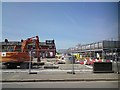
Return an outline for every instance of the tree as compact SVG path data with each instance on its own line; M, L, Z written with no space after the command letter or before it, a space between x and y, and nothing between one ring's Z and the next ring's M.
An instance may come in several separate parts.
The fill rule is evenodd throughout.
M21 42L23 42L23 39L21 39Z
M8 39L5 39L5 42L8 43Z

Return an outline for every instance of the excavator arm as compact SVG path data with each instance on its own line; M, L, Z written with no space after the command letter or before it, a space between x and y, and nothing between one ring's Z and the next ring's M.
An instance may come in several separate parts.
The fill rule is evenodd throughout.
M38 60L36 61L40 62L40 54L39 41L39 37L37 36L33 37L32 37L25 40L23 40L21 49L23 53L24 52L28 52L27 45L33 43L35 44L36 48L36 53Z

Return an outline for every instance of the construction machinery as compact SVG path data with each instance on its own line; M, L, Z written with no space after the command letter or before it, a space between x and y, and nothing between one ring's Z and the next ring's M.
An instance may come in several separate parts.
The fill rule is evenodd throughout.
M79 53L75 53L71 55L75 56L76 61L77 60L80 60L80 54Z
M17 46L13 46L13 50L11 51L10 52L8 47L8 50L5 52L0 52L0 61L2 64L3 65L7 67L5 68L17 68L17 66L20 66L21 69L25 69L29 68L29 63L31 63L30 60L31 58L32 60L31 55L30 51L31 53L34 49L35 54L37 58L37 62L40 62L40 54L39 41L39 37L37 36L33 37L32 37L25 40L22 40L22 44L20 48L22 50L18 51L17 48ZM28 45L31 44L33 45L31 46L36 46L34 47L36 48L32 47L28 49Z

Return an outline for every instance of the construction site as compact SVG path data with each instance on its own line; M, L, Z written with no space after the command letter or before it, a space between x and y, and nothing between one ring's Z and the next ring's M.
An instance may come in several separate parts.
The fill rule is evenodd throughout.
M37 58L37 62L39 63L42 61L39 59L44 58L55 58L56 52L56 48L54 40L47 40L44 42L39 42L39 38L38 36L34 36L36 37L29 38L25 40L21 40L21 42L17 41L16 42L14 41L9 41L6 39L5 38L5 42L1 42L2 48L1 55L2 59L1 60L2 64L3 64L7 66L7 68L16 68L18 64L19 66L20 64L21 68L28 68L30 59Z
M15 88L22 88L20 85L23 85L24 88L28 87L26 85L22 83L22 84L20 82L42 82L42 81L47 82L62 82L69 81L73 82L78 81L94 81L92 80L99 81L117 81L120 71L119 67L120 67L119 57L120 49L119 45L120 43L119 41L104 41L90 44L82 45L76 48L67 49L64 53L58 53L56 49L56 45L55 40L46 40L45 42L41 42L40 43L38 35L34 37L28 38L24 40L18 41L10 41L6 39L5 40L4 42L1 42L2 46L0 57L0 61L2 65L2 76L3 88L7 88L8 87L12 88L15 84ZM116 83L113 85L111 85L111 89L113 87L119 87ZM39 88L43 87L45 86L40 84ZM91 87L96 87L94 83ZM19 82L19 84L18 83L17 85L13 82ZM74 87L78 87L73 83ZM104 73L102 74L96 74L98 73ZM12 82L14 83L7 84L11 82ZM47 87L50 88L49 84ZM91 86L91 83L88 84ZM103 85L103 87L107 87L105 86ZM37 87L39 86L36 86L38 83L35 86ZM33 86L34 84L30 85ZM54 87L55 89L55 86L51 86ZM102 86L102 85L103 84L99 85ZM61 87L60 85L59 88ZM68 86L63 86L66 87Z
M33 65L46 65L47 62L49 62L49 64L73 64L71 63L77 64L92 65L93 67L95 61L96 62L115 62L118 60L120 52L120 41L103 41L89 44L81 45L80 45L76 47L67 49L64 53L58 53L56 49L56 47L55 40L47 40L44 42L40 42L38 36L34 36L36 37L27 38L26 40L16 41L10 41L7 39L5 39L5 41L0 43L2 47L0 54L2 59L1 60L3 67L8 68L14 69L18 67L16 66L20 66L21 69L25 69L29 68L29 64L31 63L31 67ZM74 59L74 63L73 61ZM47 60L48 59L50 60ZM49 68L49 65L48 66ZM53 66L54 68L54 65Z
M2 38L0 42L0 66L1 74L0 72L1 77L0 79L2 87L2 90L7 90L10 88L13 90L20 88L24 88L28 89L35 88L42 88L40 89L46 88L48 89L53 88L57 89L58 88L71 89L92 88L96 90L96 88L111 90L116 90L120 89L120 31L118 25L119 21L120 21L118 17L120 13L118 12L120 8L120 2L99 2L101 3L95 2L72 2L68 0L70 2L48 2L50 1L44 2L40 2L36 3L32 2L13 2L9 3L4 2L1 6L2 7L1 11L1 20L2 25L1 30L3 31L1 36Z

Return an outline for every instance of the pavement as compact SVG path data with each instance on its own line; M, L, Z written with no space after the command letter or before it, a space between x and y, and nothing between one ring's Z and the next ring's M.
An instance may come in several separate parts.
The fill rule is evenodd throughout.
M44 72L39 72L31 71L32 74L31 74L28 72L6 72L2 73L2 80L0 80L2 82L47 82L51 81L49 82L54 81L54 82L61 81L118 81L118 77L120 77L120 76L117 75L120 75L120 74L114 73L99 73L87 72L83 72L75 71L75 74L70 73L66 72L60 72L62 73L58 72L60 73L54 71L54 69L52 72L48 70L47 73L43 71Z
M52 82L65 81L69 82L67 81L118 81L120 77L120 74L114 73L93 73L93 69L92 68L94 67L83 65L81 65L75 64L74 67L75 74L73 74L71 73L72 69L72 65L66 65L62 64L61 66L60 64L58 69L45 69L41 68L37 69L32 69L31 72L33 74L30 74L28 69L24 70L19 69L15 70L11 70L10 68L10 70L4 69L2 71L2 79L0 79L1 82Z

